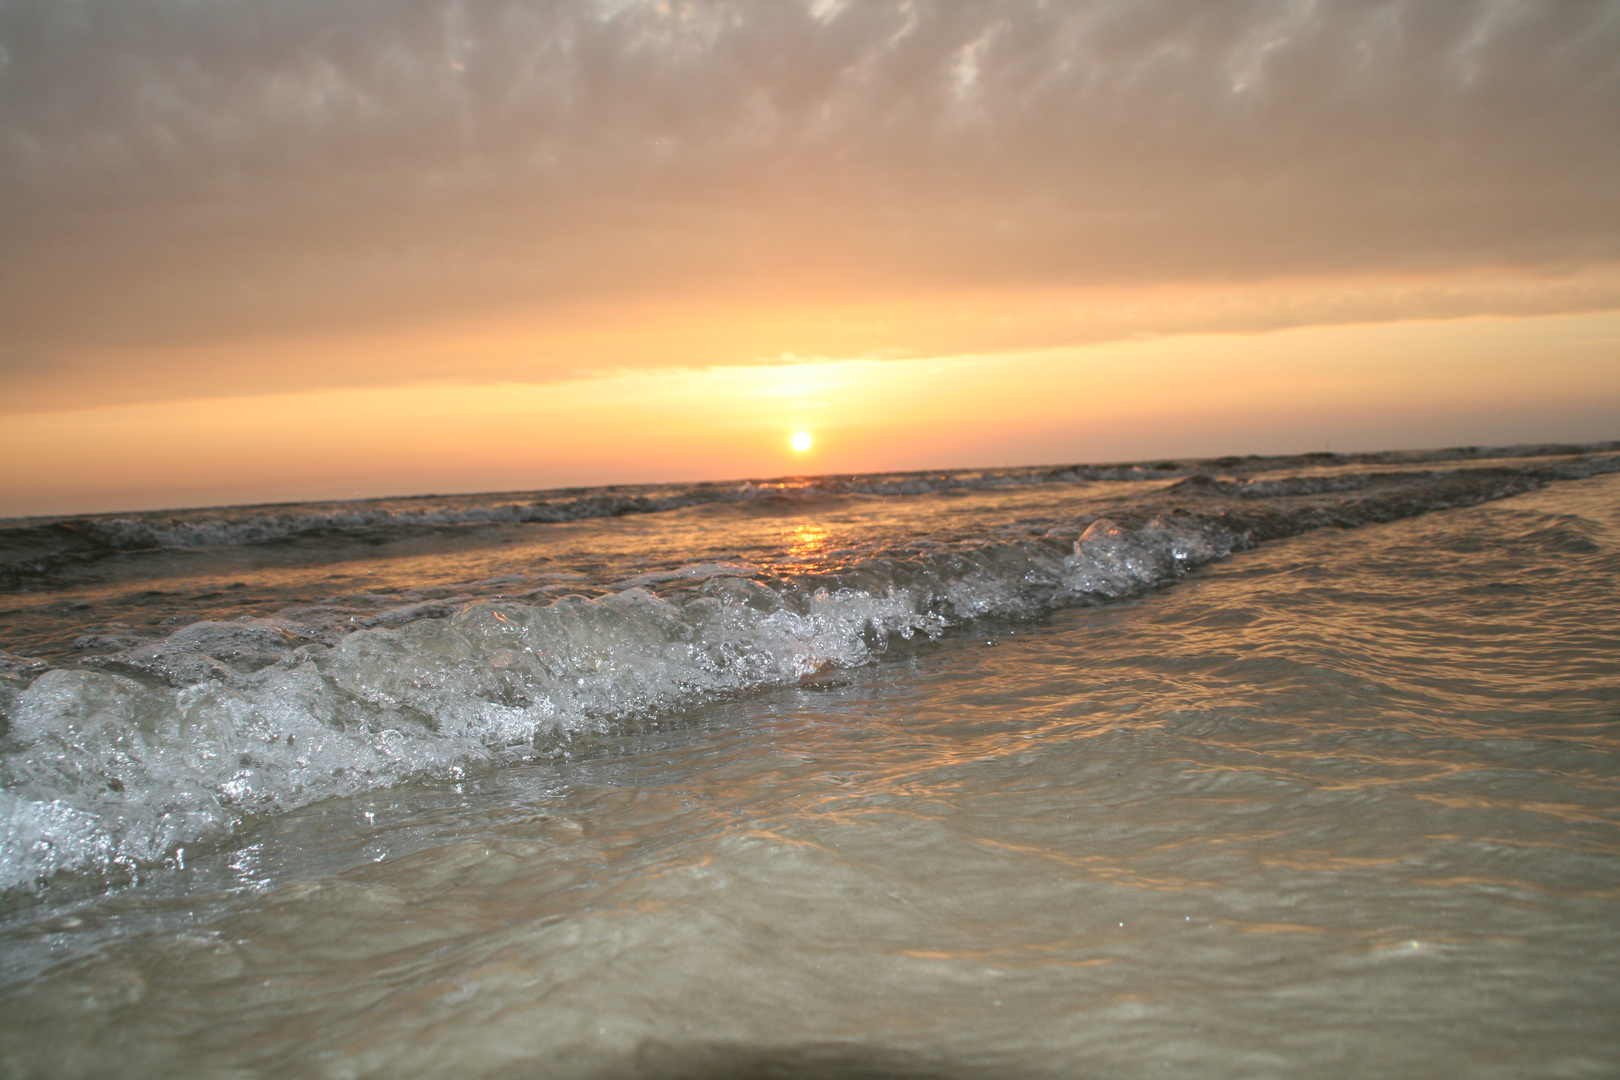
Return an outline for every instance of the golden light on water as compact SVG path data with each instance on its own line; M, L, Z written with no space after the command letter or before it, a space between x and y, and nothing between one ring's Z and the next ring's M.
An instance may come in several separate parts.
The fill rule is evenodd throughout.
M795 451L799 452L803 452L807 451L811 448L813 440L809 433L801 431L792 435L790 439L790 444Z

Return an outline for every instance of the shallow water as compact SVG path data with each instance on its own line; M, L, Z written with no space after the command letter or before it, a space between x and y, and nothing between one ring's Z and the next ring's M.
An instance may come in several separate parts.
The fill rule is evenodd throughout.
M549 756L569 756L583 737L620 732L665 714L863 666L899 642L938 637L989 618L1036 619L1051 611L1143 595L1235 550L1325 527L1352 527L1509 497L1553 482L1620 472L1620 445L1593 447L1158 463L1149 467L1075 468L803 480L744 486L694 503L691 488L646 489L628 518L598 512L624 506L622 493L571 493L572 522L510 520L558 503L475 495L413 508L273 507L25 524L4 533L7 545L59 538L57 552L10 568L19 581L0 607L0 890L52 888L66 874L125 880L226 838L250 821L328 799L422 780L459 779ZM86 535L151 545L84 547Z
M16 1076L960 1077L1613 1076L1620 1068L1620 542L1620 476L1606 475L1403 521L1306 532L1122 590L1114 601L995 609L793 677L689 695L573 729L560 748L254 815L127 885L114 876L63 877L15 898L1 930L0 1073ZM1074 507L1015 513L1047 528Z

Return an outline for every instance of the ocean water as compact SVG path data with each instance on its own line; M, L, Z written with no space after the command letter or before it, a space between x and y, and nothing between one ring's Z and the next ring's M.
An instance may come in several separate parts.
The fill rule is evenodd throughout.
M1620 1067L1620 444L822 478L0 522L0 1077L1604 1077Z

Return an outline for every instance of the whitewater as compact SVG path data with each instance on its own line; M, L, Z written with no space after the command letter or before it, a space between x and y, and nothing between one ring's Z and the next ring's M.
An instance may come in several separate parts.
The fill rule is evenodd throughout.
M1620 657L1620 443L775 479L0 521L0 1074L12 1076L1600 1076L1620 1070Z

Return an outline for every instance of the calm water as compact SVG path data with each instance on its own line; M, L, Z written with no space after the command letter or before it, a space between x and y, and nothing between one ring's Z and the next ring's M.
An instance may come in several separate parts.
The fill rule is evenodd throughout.
M1613 1076L1620 1072L1620 488L1613 449L1494 460L1192 463L1165 476L1074 477L896 493L818 488L575 522L465 521L418 533L157 545L33 570L6 599L5 869L12 889L0 927L0 1076L893 1077Z

